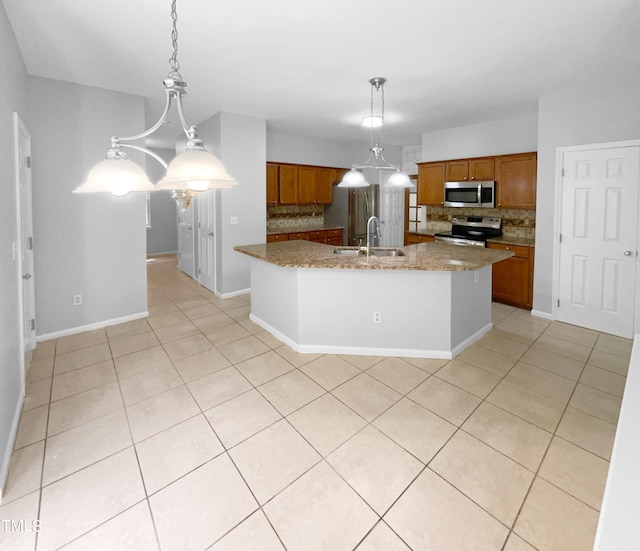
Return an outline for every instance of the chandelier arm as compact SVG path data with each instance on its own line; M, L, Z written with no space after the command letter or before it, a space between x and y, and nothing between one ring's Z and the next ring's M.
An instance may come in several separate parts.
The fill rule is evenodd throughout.
M197 136L195 136L195 130L194 132L195 127L191 127L187 122L184 114L182 102L182 94L178 94L176 102L177 108L178 113L183 130L188 139L192 139Z
M153 126L141 133L133 136L125 137L119 137L115 138L117 142L124 141L134 141L138 139L145 138L153 133L164 124L171 105L171 96L172 94L168 92L166 97L166 101L164 110L160 118Z
M166 169L168 168L168 164L159 155L148 149L144 147L131 144L119 144L120 147L125 148L133 149L144 153L150 156L155 159Z

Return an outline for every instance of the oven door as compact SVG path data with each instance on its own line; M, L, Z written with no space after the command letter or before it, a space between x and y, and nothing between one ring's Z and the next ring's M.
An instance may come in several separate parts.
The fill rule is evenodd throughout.
M444 206L453 207L464 207L491 208L495 208L495 182L468 182L445 182L444 187Z

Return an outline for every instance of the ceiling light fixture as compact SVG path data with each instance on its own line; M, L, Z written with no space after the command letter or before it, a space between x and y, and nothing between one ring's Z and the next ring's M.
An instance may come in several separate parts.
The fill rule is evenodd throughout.
M338 187L365 187L370 185L362 173L363 169L373 169L389 171L393 172L382 185L386 187L397 188L409 188L414 186L408 175L400 170L400 166L391 164L386 161L382 153L384 149L383 145L384 139L384 84L387 79L380 77L370 78L371 92L370 116L363 118L362 124L370 129L370 156L362 165L352 165L352 169L345 174ZM374 91L380 93L380 113L374 116ZM377 132L373 128L380 128ZM377 136L374 141L374 132Z
M74 193L89 193L108 192L117 196L122 196L134 191L173 190L172 197L182 209L186 209L194 196L203 191L235 187L238 183L227 172L222 163L217 157L207 152L202 141L198 136L197 127L186 122L182 102L186 86L179 72L176 0L171 1L171 15L173 24L171 36L173 53L169 61L170 70L163 83L166 96L165 108L159 120L147 130L134 136L111 138L111 147L107 152L106 159L92 168L86 180ZM174 97L182 128L187 138L185 151L176 157L168 164L158 155L145 147L128 143L148 137L165 123ZM155 187L150 181L142 168L128 159L123 148L127 148L140 151L150 156L160 163L167 171L164 177Z

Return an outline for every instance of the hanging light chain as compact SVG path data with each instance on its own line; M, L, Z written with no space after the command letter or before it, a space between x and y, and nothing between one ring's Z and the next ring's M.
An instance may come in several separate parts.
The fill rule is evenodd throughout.
M171 36L173 49L173 53L169 61L169 65L173 71L179 71L180 65L177 58L178 50L178 40L177 21L177 17L176 0L172 0L171 9L171 16L173 24L172 29Z

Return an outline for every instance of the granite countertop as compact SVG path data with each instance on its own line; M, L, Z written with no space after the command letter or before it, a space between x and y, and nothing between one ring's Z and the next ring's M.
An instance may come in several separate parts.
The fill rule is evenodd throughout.
M406 256L392 257L342 255L333 253L335 246L305 241L296 240L294 241L239 246L233 247L236 251L267 262L284 267L299 268L369 269L388 270L460 271L469 270L476 270L513 256L513 252L474 247L464 247L442 243L422 243L401 248Z
M509 245L516 245L534 247L535 245L535 239L531 238L502 235L501 237L488 239L488 242L493 243L497 243ZM433 236L437 233L439 233L444 230L423 229L415 231L407 231L407 233L422 235Z
M344 229L344 226L330 225L310 225L306 224L302 225L292 226L285 229L277 229L271 230L267 229L266 234L269 235L291 233L299 233L313 231L318 231L338 229Z
M490 243L498 243L508 245L515 245L533 247L535 246L535 239L533 238L507 236L503 236L496 238L492 238L487 241Z

